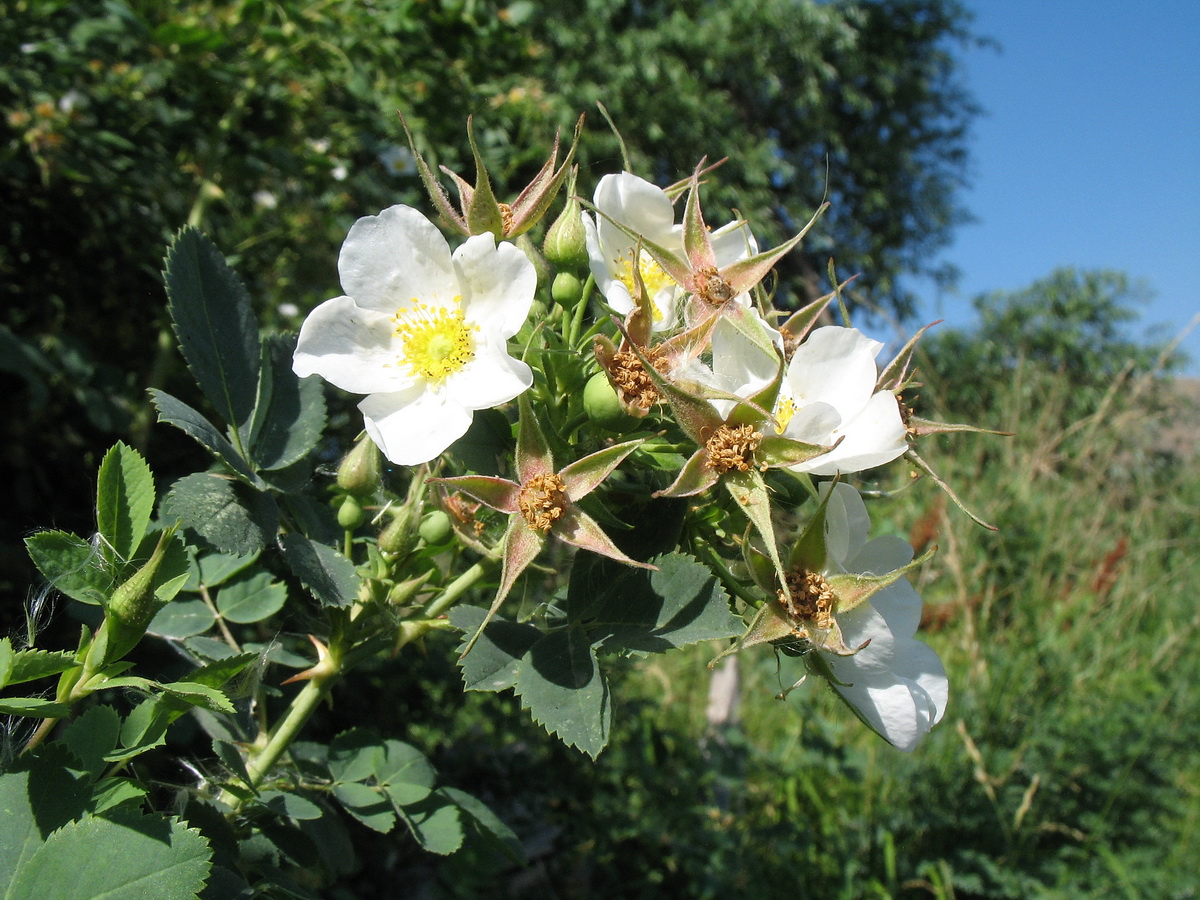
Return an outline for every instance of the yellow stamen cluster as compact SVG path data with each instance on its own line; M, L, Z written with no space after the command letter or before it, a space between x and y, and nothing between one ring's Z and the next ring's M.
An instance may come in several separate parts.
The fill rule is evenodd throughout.
M392 319L396 324L394 333L401 343L399 363L414 374L438 385L464 367L475 355L473 332L478 331L478 326L467 324L461 308L461 296L455 296L450 307L425 303L414 298L410 307L395 314Z
M717 268L712 266L705 266L696 271L695 277L696 287L695 293L704 301L714 307L721 307L732 299L735 295L732 287L721 277Z
M780 433L784 432L797 410L797 405L793 399L789 397L781 397L776 406L774 417L776 429Z
M501 202L497 204L501 213L503 234L507 236L511 235L513 229L514 217L512 207L506 203Z
M833 627L833 612L835 597L830 586L823 576L819 573L797 568L786 573L786 591L781 589L778 593L779 599L790 617L801 623L814 626L820 630L827 630Z
M518 499L518 508L528 524L538 532L546 533L565 512L569 502L565 492L565 484L559 475L551 473L535 475L522 486Z
M660 291L673 285L674 281L653 258L643 252L638 252L633 248L629 248L626 252L618 255L614 261L616 266L620 269L619 279L633 297L637 297L633 258L637 254L637 269L647 293L652 299ZM661 321L663 313L656 304L652 304L654 321Z
M609 374L624 403L648 412L661 398L661 394L637 356L627 351L619 351L612 356Z
M762 440L762 434L749 424L734 426L721 424L706 441L706 465L720 474L733 470L745 472L754 466L753 455Z

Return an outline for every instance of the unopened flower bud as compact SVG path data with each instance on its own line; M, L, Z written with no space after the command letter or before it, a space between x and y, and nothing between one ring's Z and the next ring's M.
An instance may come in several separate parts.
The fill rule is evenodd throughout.
M556 275L552 284L551 293L554 300L566 309L573 309L583 296L583 284L573 273L562 271Z
M392 520L379 534L377 540L377 546L381 551L394 554L404 552L408 547L413 529L413 512L408 508L402 507Z
M104 652L105 663L122 658L140 641L153 618L166 603L156 595L156 580L168 546L173 537L173 529L163 532L150 558L132 575L113 591L106 605L104 626L107 642Z
M574 187L572 178L567 201L563 211L547 231L543 245L544 256L554 265L564 269L583 269L587 267L589 260L580 204L573 194Z
M449 515L441 510L432 510L423 517L418 528L419 535L428 545L436 547L446 544L453 536L453 528Z
M340 526L347 531L352 531L356 529L363 523L365 516L363 509L357 498L348 494L343 500L338 510L337 519Z
M338 468L337 483L341 489L354 496L369 496L378 489L381 479L381 453L370 436L365 435L346 456Z

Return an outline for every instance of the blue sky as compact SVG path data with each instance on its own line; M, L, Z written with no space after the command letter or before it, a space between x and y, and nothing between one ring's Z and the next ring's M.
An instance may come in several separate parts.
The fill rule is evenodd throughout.
M973 322L970 299L982 292L1023 288L1060 265L1119 269L1145 281L1154 294L1135 330L1139 338L1153 325L1157 337L1174 337L1200 310L1200 4L1194 0L1051 0L964 0L976 16L974 33L998 40L1001 49L973 48L962 51L969 86L984 111L973 126L971 185L962 200L978 221L960 227L942 258L958 266L963 276L953 294L917 284L928 318L944 317L950 325ZM1187 373L1200 375L1200 326L1182 345L1192 358Z

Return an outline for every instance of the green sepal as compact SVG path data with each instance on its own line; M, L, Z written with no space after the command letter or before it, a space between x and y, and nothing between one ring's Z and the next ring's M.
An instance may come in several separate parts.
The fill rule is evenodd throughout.
M472 236L490 232L498 242L506 237L502 212L493 192L491 183L474 136L472 117L468 117L467 124L468 138L474 159L477 173L476 183L465 212L465 217L468 229Z
M812 572L821 572L825 571L828 555L826 544L826 516L830 499L834 493L832 486L824 494L804 530L792 547L788 561L789 568L806 570Z
M837 600L836 611L838 615L857 608L880 590L893 584L901 578L909 571L927 561L937 550L935 546L929 548L924 554L905 565L891 572L881 575L846 573L826 575L826 579Z

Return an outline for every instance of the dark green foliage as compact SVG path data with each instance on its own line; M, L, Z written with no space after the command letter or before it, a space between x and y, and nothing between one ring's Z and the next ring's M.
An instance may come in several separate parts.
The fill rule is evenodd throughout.
M1045 390L1044 377L1057 379L1055 390L1066 394L1058 415L1063 426L1095 411L1119 379L1151 372L1163 351L1163 345L1144 342L1131 329L1148 291L1118 271L1063 268L1019 291L982 294L972 301L980 321L973 329L934 329L920 345L927 358L921 374L927 383L926 400L957 417L997 409L1019 372L1025 377L1017 382L1033 397Z

